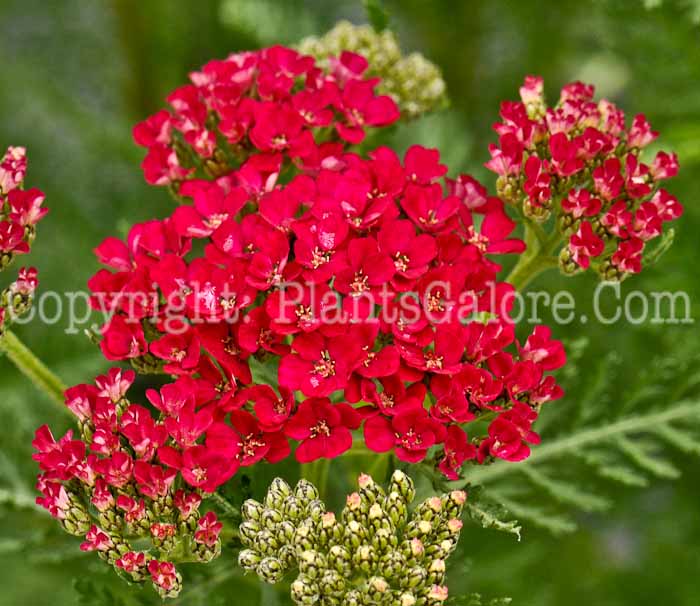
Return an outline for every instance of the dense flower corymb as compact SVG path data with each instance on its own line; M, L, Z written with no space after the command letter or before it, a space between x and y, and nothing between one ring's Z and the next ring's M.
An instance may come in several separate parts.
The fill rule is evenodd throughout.
M185 400L176 424L170 416L158 422L147 408L129 402L125 394L135 378L135 372L113 369L106 375L97 377L94 384L78 385L66 391L66 405L78 417L80 433L76 438L71 431L57 441L46 425L38 429L33 444L41 472L36 488L43 494L36 501L59 520L67 532L86 538L79 548L96 553L135 582L150 580L162 597L176 597L181 589L181 578L174 564L180 561L207 562L220 554L219 536L222 526L213 512L199 513L202 494L196 489L211 490L234 472L238 464L230 453L195 445L196 440L209 429L216 435L212 415L206 410L194 411L194 401ZM173 392L162 389L157 401L172 403Z
M566 274L593 267L603 279L619 279L641 271L643 257L649 242L662 235L664 225L680 216L683 210L677 199L663 187L663 182L678 174L677 155L660 151L647 161L643 161L644 149L659 136L641 113L627 126L623 111L605 99L594 102L594 87L577 82L565 86L556 105L550 108L545 103L542 78L529 76L520 90L521 102L504 102L501 108L501 121L493 127L499 135L499 144L490 146L491 160L485 165L498 175L497 189L503 199L522 208L525 215L539 222L546 221L553 212L556 218L556 227L566 242L560 254L560 267Z

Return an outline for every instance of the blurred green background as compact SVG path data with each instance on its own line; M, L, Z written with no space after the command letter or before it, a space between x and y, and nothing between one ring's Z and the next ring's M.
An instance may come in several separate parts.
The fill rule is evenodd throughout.
M42 224L29 261L39 267L43 289L80 290L97 267L90 250L109 234L123 235L130 224L168 213L172 203L164 189L146 187L139 168L142 152L131 143L131 125L161 107L168 91L185 81L187 72L208 60L236 50L297 41L304 36L326 32L340 17L359 23L366 21L361 2L246 0L2 0L0 7L0 146L26 145L30 162L28 183L45 190L51 213ZM620 103L629 115L643 111L661 134L660 144L679 153L682 173L669 187L687 208L677 227L676 243L659 264L623 284L623 291L686 290L692 302L692 316L700 318L700 265L698 261L700 132L700 4L689 1L518 1L393 0L385 3L404 49L420 51L443 68L452 108L390 133L388 142L402 149L411 143L440 147L453 175L468 171L494 184L483 168L500 100L514 99L524 74L542 74L551 100L563 83L578 78L596 83L598 93ZM700 468L697 457L678 454L673 461L684 473L678 482L655 481L643 488L603 488L615 504L609 512L578 517L579 530L561 538L526 525L523 541L469 525L452 579L457 587L491 596L509 595L519 605L697 605L700 593ZM46 517L32 508L34 467L30 459L30 440L35 426L48 421L59 431L67 428L65 421L4 359L0 359L0 606L152 603L151 592L132 593L92 555L86 555ZM614 409L660 362L693 364L700 351L700 336L695 325L620 324L609 326L593 322L555 327L555 336L573 341L585 336L590 342L568 382L575 388L557 406L560 419L577 405L576 386L591 380L611 350L620 361L610 373L606 406ZM65 322L52 327L35 324L18 328L18 334L68 382L84 382L106 367L87 338L79 334L65 335ZM277 596L227 576L228 561L219 566L222 575L204 583L217 597L186 590L178 604L278 604ZM595 282L590 275L569 282L552 272L534 284L552 291L565 284L588 309ZM697 395L698 375L695 370L684 392ZM663 406L664 392L653 395Z

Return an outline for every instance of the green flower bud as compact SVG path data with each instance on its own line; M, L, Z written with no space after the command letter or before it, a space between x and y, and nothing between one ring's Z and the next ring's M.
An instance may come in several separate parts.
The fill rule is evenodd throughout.
M303 516L306 504L296 496L290 496L285 499L282 509L284 518L294 522L298 520Z
M281 547L278 551L277 556L280 560L287 568L291 568L295 566L297 561L297 551L296 547L292 544L286 544Z
M291 597L295 604L308 605L313 604L318 601L320 596L319 591L319 587L317 583L304 575L300 575L291 585Z
M350 551L345 547L341 545L333 545L328 552L328 561L329 567L335 570L345 577L350 575L352 567L352 556Z
M368 474L361 474L358 479L359 493L363 501L367 502L370 505L384 499L385 495L384 491Z
M260 563L262 558L258 553L250 549L245 549L240 552L238 558L238 562L241 567L246 571L255 571Z
M417 509L414 514L414 519L419 519L429 521L429 522L440 517L443 507L443 502L441 498L436 496L437 497L432 497L423 502Z
M261 523L262 527L272 531L274 531L277 527L283 520L283 516L281 512L275 509L266 508L263 512L261 518Z
M280 581L284 576L286 569L282 562L277 557L267 557L262 559L256 570L261 580L270 584L274 584Z
M415 487L412 479L404 473L397 469L392 476L390 484L390 492L396 491L404 498L405 503L409 504L415 499Z
M326 512L322 517L320 526L318 529L317 540L317 544L322 547L325 547L332 543L342 542L344 531L342 526L338 522L334 513L332 512Z
M349 549L354 550L363 544L367 536L367 530L358 522L354 520L345 525L345 532L344 543Z
M407 526L405 532L406 536L410 538L419 538L423 539L429 536L434 528L431 522L423 519L413 519Z
M375 568L378 562L378 559L376 551L371 545L360 545L353 554L353 563L355 567L366 574L370 574Z
M316 525L312 520L307 518L297 528L294 537L294 544L299 552L309 549L311 549L315 546L316 538Z
M310 502L319 498L319 493L316 487L310 482L302 478L297 484L294 491L294 496L298 499L302 506L307 506Z
M442 584L444 580L446 567L445 565L445 561L441 559L434 559L430 564L428 571L428 582L431 584Z
M306 514L313 520L319 522L322 518L326 510L325 505L320 499L314 499L307 505L306 510Z
M453 491L443 499L444 501L445 512L448 517L453 518L461 518L467 497L467 493L464 491L458 490L460 491Z
M257 548L262 554L273 556L280 549L281 545L280 541L277 538L272 531L266 529L259 532L255 537L253 546Z
M408 516L408 509L404 498L398 491L391 491L384 500L384 508L388 517L396 528L403 528L407 522Z
M241 513L243 520L248 520L259 521L261 517L264 510L264 506L260 503L252 499L247 499L242 505L241 509Z
M281 509L284 501L291 493L291 488L282 478L275 478L270 487L266 496L265 503L265 507L272 509Z
M261 530L259 523L255 521L249 520L242 523L239 527L239 533L241 541L244 545L250 547L254 546L258 534Z
M392 528L379 528L372 538L372 545L378 553L386 553L388 550L393 549L398 545L398 538L394 529Z
M335 598L342 598L346 590L346 582L344 576L337 571L332 569L325 571L320 579L319 584L321 594L326 600L330 597Z
M428 576L427 570L419 566L415 566L406 572L403 577L399 580L402 589L413 589L424 585Z
M416 606L417 601L415 596L411 593L405 592L399 596L398 601L399 606Z
M276 537L282 545L289 544L294 540L296 529L293 523L287 520L284 520L276 526L276 527L273 531Z
M385 578L394 580L399 578L402 574L407 565L406 558L398 551L390 551L381 558L378 568L378 570Z
M312 579L318 579L328 566L327 558L322 554L314 550L305 550L299 556L299 571L303 574Z
M370 603L382 604L386 603L386 599L389 598L391 593L389 583L382 577L375 576L368 579L364 593L371 599Z
M343 602L343 606L363 606L364 602L361 593L357 590L352 590L346 593L345 598Z

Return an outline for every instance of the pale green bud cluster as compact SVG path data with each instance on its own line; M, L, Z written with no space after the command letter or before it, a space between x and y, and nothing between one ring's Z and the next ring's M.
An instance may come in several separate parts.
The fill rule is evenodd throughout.
M243 521L240 527L240 537L246 548L239 554L239 563L246 571L255 571L264 582L277 583L292 569L297 575L291 586L291 598L297 604L327 606L364 606L369 605L430 606L442 604L448 596L445 580L445 562L457 545L462 525L460 518L467 494L460 491L428 499L414 509L410 507L415 497L413 482L406 474L396 470L386 491L368 476L360 475L358 490L347 497L345 508L339 516L326 511L314 486L303 480L293 489L281 479L274 480L263 503L251 500L245 502L242 508Z
M369 66L367 73L370 77L379 77L381 81L377 90L392 97L398 105L403 118L414 118L443 107L447 104L446 87L440 69L418 52L403 57L396 35L388 30L378 32L368 25L355 25L347 21L340 21L334 28L320 38L310 37L303 40L299 45L299 51L312 56L323 65L328 62L328 57L337 57L345 50L362 55L368 60Z

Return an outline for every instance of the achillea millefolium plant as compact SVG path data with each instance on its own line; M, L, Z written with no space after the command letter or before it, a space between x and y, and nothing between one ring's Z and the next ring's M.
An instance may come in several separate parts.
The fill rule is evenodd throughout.
M45 425L37 430L33 445L40 470L37 503L130 583L150 582L162 598L177 598L182 587L181 565L225 558L268 583L288 583L295 604L422 606L447 601L446 560L455 548L470 500L463 488L483 469L522 462L541 441L534 425L542 407L564 396L553 373L567 364L564 347L543 324L519 341L511 312L515 293L537 274L558 265L567 276L592 267L606 280L620 280L641 270L648 246L683 209L661 183L679 170L676 156L661 152L645 164L642 149L657 136L641 114L629 122L611 101L593 101L593 87L577 82L565 86L555 107L545 105L542 79L526 77L519 102L504 102L487 166L498 175L494 194L468 174L450 178L437 150L414 144L403 154L371 144L371 133L444 105L444 86L438 69L420 56L379 61L386 44L396 53L394 37L344 24L325 37L304 42L298 50L278 46L210 61L167 97L169 106L134 127L134 141L147 150L142 166L147 183L168 189L177 204L169 216L133 225L125 240L110 236L94 249L102 268L89 281L92 307L108 316L95 338L105 359L128 364L64 391L65 406L76 418L76 429L57 439ZM260 501L229 502L224 489L238 475L292 457L322 485L329 469L318 462L351 455L354 451L380 453L396 470L386 489L365 474L339 514L328 511L319 490L312 482L277 478ZM26 163L23 149L11 147L0 165L0 264L4 270L17 254L27 253L44 210L40 191L22 188ZM30 378L55 395L61 385L8 330L13 317L27 310L37 283L35 270L25 270L0 296L3 349ZM166 377L137 403L129 392L138 374ZM414 508L415 486L410 476L428 476L437 492ZM513 273L504 277L497 254L518 257ZM471 516L498 527L491 515L472 505ZM514 235L520 222L525 225L525 240Z

